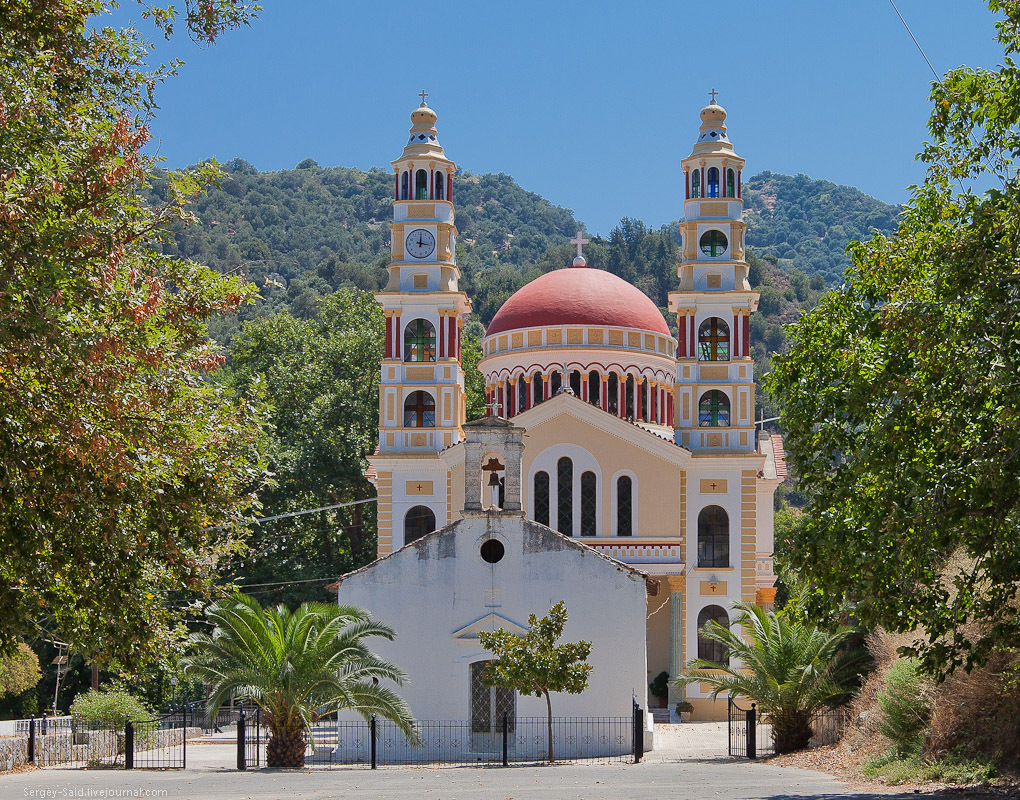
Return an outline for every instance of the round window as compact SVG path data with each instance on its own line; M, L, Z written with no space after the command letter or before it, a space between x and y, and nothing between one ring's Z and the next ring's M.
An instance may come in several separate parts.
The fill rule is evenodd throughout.
M502 560L505 554L505 549L502 543L497 539L489 539L482 544L480 550L481 557L486 563L493 564L497 563Z
M709 256L721 256L725 251L728 243L725 235L720 230L709 230L703 234L700 240L700 248L703 254Z

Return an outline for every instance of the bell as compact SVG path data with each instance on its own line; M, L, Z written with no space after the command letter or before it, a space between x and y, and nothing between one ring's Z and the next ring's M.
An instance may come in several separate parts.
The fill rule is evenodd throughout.
M498 487L500 484L500 480L498 474L494 471L490 472L490 477L488 481L488 487Z

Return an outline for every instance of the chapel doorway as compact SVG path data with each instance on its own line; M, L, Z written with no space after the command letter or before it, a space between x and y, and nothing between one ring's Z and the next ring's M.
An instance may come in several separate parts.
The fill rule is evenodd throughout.
M508 732L511 742L515 730L516 696L512 689L485 686L484 675L491 661L481 661L470 664L471 732L471 751L478 753L498 753L502 751L503 717L506 712L508 724Z

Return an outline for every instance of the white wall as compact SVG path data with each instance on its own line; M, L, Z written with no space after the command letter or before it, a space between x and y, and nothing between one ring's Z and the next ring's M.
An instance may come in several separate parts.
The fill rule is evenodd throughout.
M382 657L397 662L410 676L401 691L418 719L470 720L469 664L491 658L472 631L456 633L481 620L485 629L526 627L529 613L543 616L556 601L564 600L569 616L563 641L592 640L590 686L582 695L555 694L552 699L554 716L630 716L632 691L646 707L645 578L541 526L509 513L465 518L343 579L338 592L338 602L359 605L397 629L397 641L372 640L368 645ZM505 545L503 561L491 566L480 558L479 545L492 535ZM545 698L517 697L517 716L545 716ZM492 612L509 621L485 621Z

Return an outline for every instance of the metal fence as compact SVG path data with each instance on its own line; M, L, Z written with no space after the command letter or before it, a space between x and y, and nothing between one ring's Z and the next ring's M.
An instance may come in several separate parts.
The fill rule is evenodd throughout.
M55 726L48 724L44 727L41 720L29 719L27 729L27 761L38 766L62 766L73 768L167 769L184 768L186 764L187 718L183 711L119 723L69 718L67 725Z
M774 740L772 723L769 715L758 710L756 704L742 705L731 696L728 700L728 755L753 759L774 754ZM850 713L846 707L822 709L813 715L810 722L812 734L809 746L831 745L838 742L846 729Z
M392 722L373 718L370 722L320 718L306 735L305 765L311 767L360 767L373 769L383 766L501 766L542 763L548 760L550 721L544 717L517 718L506 716L492 731L465 721L428 720L416 722L419 741L414 743ZM551 728L554 759L558 762L612 763L632 763L639 759L643 743L643 711L636 708L634 717L553 718ZM269 733L258 716L245 718L239 725L237 763L238 769L252 769L265 764L265 748Z

